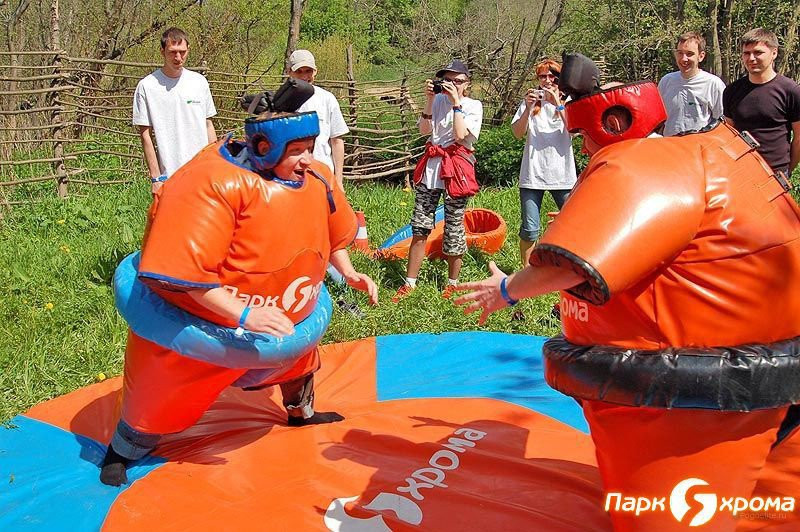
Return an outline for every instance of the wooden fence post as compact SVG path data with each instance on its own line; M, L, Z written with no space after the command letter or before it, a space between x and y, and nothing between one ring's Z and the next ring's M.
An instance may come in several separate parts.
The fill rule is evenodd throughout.
M405 152L410 154L411 135L408 125L409 98L408 79L406 68L401 81L400 94L401 127L403 128L404 144L404 148ZM409 169L404 172L404 188L411 188L411 174Z
M54 143L53 148L53 167L57 180L57 192L59 197L66 197L68 192L67 174L64 157L63 128L63 108L59 102L59 90L54 90L50 96L50 106L54 107L51 120L54 127L53 132ZM54 72L60 76L63 74L62 67L62 60L63 52L60 45L59 12L59 0L51 0L51 43L53 51L57 53L53 60ZM51 88L61 88L63 80L59 77L51 82Z
M346 51L348 98L348 106L350 122L352 127L357 127L357 102L356 85L354 73L354 61L352 44L348 44ZM352 169L351 173L356 176L360 157L360 148L358 136L354 136L353 147Z

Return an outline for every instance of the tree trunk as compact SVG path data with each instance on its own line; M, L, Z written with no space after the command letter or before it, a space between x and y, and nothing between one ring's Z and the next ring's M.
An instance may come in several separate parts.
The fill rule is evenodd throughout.
M676 3L677 19L678 23L682 26L684 22L685 18L685 0L677 0Z
M796 60L795 56L798 43L798 33L800 22L800 2L798 2L795 8L788 26L785 43L782 53L782 59L779 72L784 75L788 75L793 77L798 75L798 72L792 72L793 60Z
M707 13L710 23L706 38L707 44L707 48L706 69L710 72L721 77L726 81L723 71L722 58L722 53L719 34L720 33L719 22L719 0L710 0L708 4Z
M284 62L285 67L284 71L289 73L290 67L289 62L289 58L291 54L296 48L300 32L300 26L303 8L303 0L291 0L290 23Z
M736 77L735 67L739 62L739 52L737 43L733 35L733 8L734 0L723 0L721 12L722 43L722 69L720 77L726 82L733 81Z

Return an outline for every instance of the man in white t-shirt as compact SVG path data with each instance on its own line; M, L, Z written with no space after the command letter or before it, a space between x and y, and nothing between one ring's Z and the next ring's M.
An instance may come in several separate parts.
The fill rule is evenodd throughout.
M344 141L341 137L350 131L344 120L338 101L332 93L315 85L313 95L296 112L307 112L314 111L318 113L320 124L320 132L315 141L314 154L315 159L324 163L331 168L339 186L343 188ZM290 69L287 76L313 84L317 73L314 55L308 50L299 49L294 51L289 57Z
M162 67L142 79L137 85L133 103L133 122L138 128L151 181L153 195L159 190L168 177L197 154L203 147L217 140L216 132L210 117L217 115L207 80L201 74L184 69L189 47L188 37L183 30L173 27L166 30L161 36L161 54L164 62ZM155 136L157 151L151 135Z
M661 78L658 89L667 111L668 117L663 131L664 136L672 136L680 133L699 130L722 117L723 113L722 95L726 84L718 77L700 69L699 64L705 59L705 38L697 32L688 32L679 36L674 55L679 70L668 74Z

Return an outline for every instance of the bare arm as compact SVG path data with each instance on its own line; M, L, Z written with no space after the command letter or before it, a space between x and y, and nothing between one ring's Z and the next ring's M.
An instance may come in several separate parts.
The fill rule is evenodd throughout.
M366 292L369 295L371 304L377 304L378 300L378 291L377 286L371 278L365 274L356 271L353 267L346 249L341 249L332 253L330 259L330 263L343 275L350 286L358 290Z
M432 115L432 106L435 95L433 89L432 80L428 79L426 82L426 104L422 115ZM426 136L432 134L432 119L421 117L418 124L420 134Z
M800 121L792 123L793 137L790 150L790 158L789 173L790 175L800 162Z
M147 126L138 126L140 139L143 149L145 162L147 166L150 178L154 178L160 176L160 170L156 152L151 135L151 127Z
M343 180L344 148L344 141L341 137L329 138L329 142L331 149L334 166L334 176L339 187L344 191Z
M519 139L523 138L527 133L530 114L533 108L535 93L533 88L527 90L524 102L525 103L525 107L520 117L511 124L512 131L515 137Z
M457 142L461 142L470 134L466 123L464 111L454 111L453 112L453 131L454 137ZM454 83L443 81L443 92L448 98L453 107L457 107L461 105L460 97Z
M195 301L207 309L224 318L238 322L246 306L223 287L205 290L201 289L188 291L189 296ZM256 332L264 332L279 337L294 333L294 325L280 308L274 307L252 307L246 319L245 329Z
M555 291L568 289L584 281L582 277L570 270L551 266L532 266L528 265L522 270L509 275L506 282L506 286L509 297L517 300L534 297ZM468 292L454 301L457 305L468 304L464 311L468 314L482 309L479 323L483 324L491 313L509 305L502 296L500 288L501 280L507 276L491 261L489 265L491 276L483 281L460 284L456 289Z
M463 112L453 112L453 127L455 140L459 142L464 140L469 134L468 128L466 124L465 115Z
M208 143L212 143L217 141L217 137L216 133L215 128L211 119L206 119L206 127L207 133Z

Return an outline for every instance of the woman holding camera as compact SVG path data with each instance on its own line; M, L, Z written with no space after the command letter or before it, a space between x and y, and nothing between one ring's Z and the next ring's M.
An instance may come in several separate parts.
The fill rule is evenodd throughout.
M462 256L467 251L464 223L464 213L468 199L478 191L474 168L475 160L472 147L480 132L483 111L481 102L466 96L470 78L469 70L460 60L454 60L436 73L437 81L426 80L426 104L418 123L420 134L430 136L424 152L414 171L415 205L411 221L412 235L405 282L391 300L396 303L414 290L424 255L426 240L434 226L435 211L440 199L444 194L445 218L442 250L448 264L448 284L442 293L443 297L448 298L457 282L462 264Z
M558 87L558 79L561 69L560 64L552 60L544 60L535 67L540 89L529 88L512 121L512 131L517 138L521 138L528 132L520 170L520 202L521 206L520 253L523 266L527 264L531 249L539 236L540 226L540 211L545 191L549 191L560 210L576 181L576 171L570 133L565 129L564 106Z

